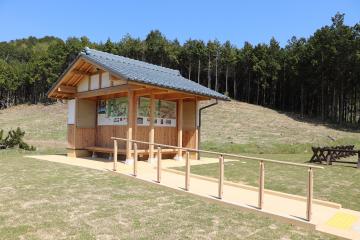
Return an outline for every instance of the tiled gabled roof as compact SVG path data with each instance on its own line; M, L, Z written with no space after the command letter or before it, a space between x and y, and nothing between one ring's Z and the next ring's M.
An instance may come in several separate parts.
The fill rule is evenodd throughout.
M83 57L97 64L105 69L126 79L132 81L181 91L223 100L228 100L230 99L226 96L183 77L181 75L179 71L136 60L100 51L92 49L86 47L81 53Z

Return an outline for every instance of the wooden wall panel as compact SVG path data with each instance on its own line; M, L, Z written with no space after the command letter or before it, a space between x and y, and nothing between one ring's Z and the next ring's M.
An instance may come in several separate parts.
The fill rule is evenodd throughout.
M115 137L126 138L126 134L127 126L119 126L106 125L102 126L97 126L96 141L96 146L113 148L113 140L111 140L111 137ZM125 142L121 141L119 141L119 148L125 148Z
M87 147L96 145L95 144L95 128L76 128L75 144L75 148L77 149L81 149Z
M174 127L155 127L155 134L154 132L155 137L154 142L164 144L177 146L177 129ZM137 126L137 128L136 135L134 139L141 141L149 141L149 126ZM147 149L149 145L143 144L141 144L137 146L140 149Z
M103 147L113 147L113 141L110 139L113 135L114 137L114 126L97 126L97 130L96 135L97 133L96 140L96 146Z
M148 142L149 140L149 132L150 126L137 126L136 132L136 136L134 138L135 140L144 141ZM150 147L146 144L138 144L138 148L141 149L147 149ZM155 131L156 133L156 130Z
M126 138L127 128L127 126L115 126L113 127L114 131L112 136L123 138ZM119 141L118 143L118 147L121 149L125 149L126 147L126 142L122 141ZM113 143L111 143L111 147L113 147Z
M75 144L74 137L74 130L75 132L74 124L68 124L67 127L67 147L70 148L74 148L74 142Z
M158 143L172 145L177 146L177 128L173 127L155 127L155 142Z

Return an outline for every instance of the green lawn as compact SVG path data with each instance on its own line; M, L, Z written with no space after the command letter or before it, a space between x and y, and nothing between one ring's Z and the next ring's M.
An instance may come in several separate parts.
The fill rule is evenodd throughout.
M14 150L0 150L0 239L170 239L332 239L329 236L274 221L274 220L207 202L191 196L107 172L103 172L37 160L24 158L23 155L30 153ZM202 130L202 148L235 153L245 153L263 157L299 162L305 162L310 158L309 153L311 145L359 144L359 132L345 131L311 122L299 122L286 115L268 109L237 102L220 103L217 107L204 110ZM22 105L0 111L0 125L4 130L14 129L19 126L26 131L25 141L38 147L34 154L64 153L66 146L66 104L57 103L49 106L39 105ZM315 197L340 203L345 207L360 210L360 171L351 167L334 165L315 172ZM305 195L306 169L266 164L266 188L292 193ZM225 175L227 180L245 183L256 186L258 177L258 163L246 159L225 164ZM192 167L192 173L210 176L217 176L217 163ZM269 153L256 155L252 153ZM337 141L332 141L329 136Z
M355 164L342 164L336 163L331 166L324 165L324 169L315 170L314 177L314 196L319 199L326 200L342 204L343 207L360 211L360 169L357 169ZM265 187L269 189L306 196L307 169L296 167L269 163L265 163ZM258 186L259 164L256 160L240 160L225 163L225 179L230 181L237 182ZM274 159L299 163L303 163L309 160L312 155L306 154L250 154L253 156ZM191 167L191 172L195 174L216 177L218 176L218 164L208 164L204 165L199 165ZM184 168L178 168L176 169L184 171ZM354 161L357 159L351 159Z
M329 236L280 223L271 219L240 211L204 201L187 194L177 192L158 186L109 172L104 172L27 158L21 156L27 153L14 150L5 150L0 152L0 239L173 239L333 239ZM57 151L45 152L52 153Z

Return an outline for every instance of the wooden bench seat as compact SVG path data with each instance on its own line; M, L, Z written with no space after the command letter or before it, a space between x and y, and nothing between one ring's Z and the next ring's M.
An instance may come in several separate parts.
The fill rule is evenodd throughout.
M92 157L96 157L96 153L108 153L109 155L109 159L111 159L114 152L114 148L105 147L95 146L89 146L91 147L86 147L85 149L93 153ZM149 149L138 149L138 154L141 156L145 155L149 155ZM161 149L162 153L176 153L177 151L177 149ZM126 149L118 149L118 154L126 154ZM154 152L155 156L157 154L157 150L155 147ZM134 151L132 148L131 153L134 153Z

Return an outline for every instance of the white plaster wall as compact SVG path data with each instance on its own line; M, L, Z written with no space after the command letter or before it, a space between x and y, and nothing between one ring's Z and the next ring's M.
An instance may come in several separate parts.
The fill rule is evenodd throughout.
M90 90L100 89L99 88L99 74L94 74L96 75L91 75L90 80L91 81L90 84Z
M68 100L68 124L75 124L75 101L73 98L72 100Z
M88 91L88 85L89 77L85 77L78 83L77 88L77 92L81 92Z
M101 88L103 88L110 87L111 85L110 79L110 75L109 72L106 72L102 73L102 79Z

